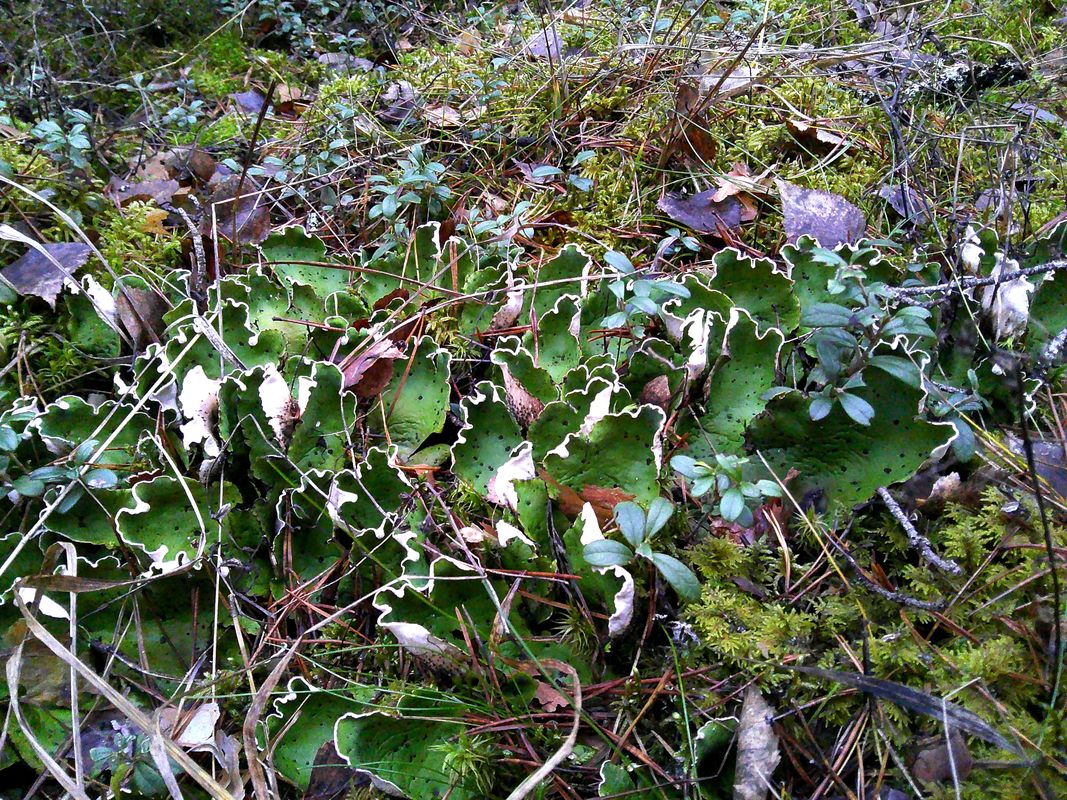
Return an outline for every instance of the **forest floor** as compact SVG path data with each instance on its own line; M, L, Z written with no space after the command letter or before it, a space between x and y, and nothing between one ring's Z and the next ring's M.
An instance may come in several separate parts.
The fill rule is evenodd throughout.
M1067 310L1067 7L1051 2L967 0L897 5L859 0L532 4L310 0L15 1L0 23L0 509L1 796L275 798L728 798L1055 798L1067 796L1064 570L1067 548L1067 395L1063 390Z

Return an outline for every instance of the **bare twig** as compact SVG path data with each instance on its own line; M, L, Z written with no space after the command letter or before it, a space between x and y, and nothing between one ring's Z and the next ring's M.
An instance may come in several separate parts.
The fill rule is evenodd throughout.
M1067 268L1067 258L1050 261L1040 265L1020 269L995 277L966 277L958 280L925 286L890 288L888 292L897 297L905 297L942 292L961 291L972 288L1004 283L1023 277L1046 273Z
M892 515L903 526L911 547L920 551L924 558L932 565L945 572L955 575L962 574L962 568L954 561L941 557L933 551L930 541L924 536L918 532L907 515L893 498L885 487L879 487L878 493Z

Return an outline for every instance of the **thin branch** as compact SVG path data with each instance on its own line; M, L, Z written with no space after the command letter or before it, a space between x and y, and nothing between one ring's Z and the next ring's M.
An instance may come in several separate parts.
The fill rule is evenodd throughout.
M1004 283L1023 277L1046 273L1067 268L1067 258L1048 262L1044 264L1021 269L995 277L967 277L954 281L925 286L891 288L888 292L897 297L904 297L949 291L961 291L972 288Z
M955 575L962 574L962 568L954 561L941 557L933 551L930 541L924 536L918 532L905 512L893 498L885 487L880 487L877 492L895 519L899 522L904 529L911 547L920 551L925 559L932 565L945 572Z

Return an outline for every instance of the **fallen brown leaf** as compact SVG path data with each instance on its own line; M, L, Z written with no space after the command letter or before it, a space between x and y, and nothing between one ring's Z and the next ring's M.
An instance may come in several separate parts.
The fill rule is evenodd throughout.
M240 176L232 175L219 183L212 195L201 223L200 233L208 238L216 234L213 222L217 222L217 236L233 242L235 231L237 242L258 244L267 238L270 232L270 220L268 202L255 181L246 175L243 184ZM215 208L213 221L210 208Z
M764 800L771 786L771 777L780 759L777 735L773 731L772 723L774 711L754 685L750 685L746 691L737 731L737 750L733 796L734 800Z
M845 243L853 243L863 237L866 229L866 219L859 209L840 195L825 191L805 189L782 180L777 180L776 184L782 200L785 232L790 243L794 243L802 236L814 237L822 247L832 248Z
M662 195L657 205L668 217L689 227L698 232L713 234L719 233L720 227L724 230L739 230L742 223L743 204L734 196L729 196L718 202L714 200L715 190L708 190L684 198L670 194Z
M957 780L965 780L970 774L974 765L973 759L962 736L955 730L951 730L947 743L944 737L938 737L932 741L927 741L924 748L918 752L911 767L913 776L920 784L947 783Z
M385 389L394 374L394 360L400 358L404 358L404 354L391 339L385 338L377 341L364 352L341 367L344 378L344 388L353 390L358 397L367 398L375 396Z
M41 249L31 248L14 262L0 271L0 275L21 295L32 295L42 299L54 308L57 295L62 291L64 281L82 267L88 260L91 250L89 246L80 242L52 243L39 245Z
M180 189L179 183L174 179L144 181L140 182L126 181L113 176L105 189L105 193L109 196L120 206L125 206L137 201L152 201L160 205L171 202L175 193Z

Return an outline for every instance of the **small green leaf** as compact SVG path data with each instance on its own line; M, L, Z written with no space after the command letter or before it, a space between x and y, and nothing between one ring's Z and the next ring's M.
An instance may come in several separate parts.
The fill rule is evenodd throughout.
M875 415L875 410L867 401L856 395L842 392L838 397L844 411L856 422L861 425L868 426Z
M90 488L97 489L110 489L115 487L118 483L118 477L114 472L108 469L101 468L90 470L84 477L84 481Z
M912 387L921 389L921 374L917 366L909 359L900 356L876 355L869 359L869 364L890 374Z
M619 272L625 274L630 274L634 272L634 266L628 257L617 251L610 250L605 253L604 258L605 262Z
M39 497L44 494L46 487L45 483L41 480L27 476L23 476L13 481L12 486L15 491L20 495L26 497Z
M700 596L700 585L698 579L690 569L679 560L664 553L655 552L651 554L650 559L667 582L673 587L680 597L690 601L698 600Z
M542 178L554 176L562 174L563 171L557 167L547 164L543 164L532 169L530 174L534 178Z
M697 460L691 457L682 455L677 455L671 458L670 463L673 469L688 478L693 479L697 477Z
M665 526L673 514L674 510L673 505L663 497L658 497L653 500L649 506L645 523L644 535L646 540L651 538Z
M852 319L852 312L847 308L838 304L826 303L816 303L802 314L801 324L809 328L822 327L843 327L848 325Z
M60 481L68 478L68 471L67 467L47 466L33 470L29 475L30 478L42 481L46 483Z
M56 511L60 514L64 514L71 510L84 495L84 488L79 484L75 484L70 489L57 506Z
M98 439L89 439L78 446L72 454L71 458L73 463L80 466L88 462L99 445Z
M19 441L19 437L9 425L4 425L0 427L0 450L11 452L16 449Z
M737 488L732 488L723 493L720 502L720 514L722 518L730 522L736 520L740 515L745 507L745 500L741 491Z
M630 502L624 502L616 505L615 510L615 518L621 533L632 546L636 547L645 537L646 524L644 511L637 504Z
M583 555L588 564L594 567L622 566L628 563L634 558L631 550L623 544L613 540L603 539L588 543L584 548Z
M814 421L820 420L828 416L833 406L832 400L820 395L812 398L809 408L809 416Z
M776 398L790 393L794 391L792 388L784 386L777 386L767 390L761 396L761 400L765 401L769 401Z

